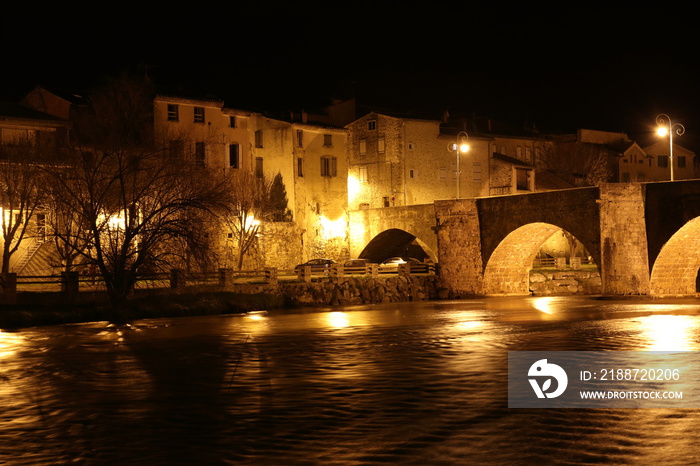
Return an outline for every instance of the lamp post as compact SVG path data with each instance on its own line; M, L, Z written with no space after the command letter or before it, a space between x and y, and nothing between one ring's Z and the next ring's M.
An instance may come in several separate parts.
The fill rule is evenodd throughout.
M468 153L469 149L468 140L469 137L467 133L461 130L457 137L457 142L448 144L448 151L452 152L456 152L457 176L457 198L460 198L460 181L461 177L460 164L460 154Z
M670 180L674 182L673 148L673 135L674 131L680 137L685 131L683 124L677 123L673 124L669 116L665 114L660 114L656 117L656 121L659 126L657 130L657 134L662 137L669 135L669 152L670 176Z

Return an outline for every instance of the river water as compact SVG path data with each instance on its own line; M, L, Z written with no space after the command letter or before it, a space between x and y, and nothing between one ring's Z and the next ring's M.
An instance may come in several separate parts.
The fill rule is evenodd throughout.
M507 360L509 351L636 350L700 350L700 301L604 300L591 297L525 297L426 302L274 311L264 314L148 320L121 327L100 323L30 328L14 332L0 332L0 464L19 465L79 464L218 465L502 464L697 464L700 460L700 411L693 409L509 409L507 397Z

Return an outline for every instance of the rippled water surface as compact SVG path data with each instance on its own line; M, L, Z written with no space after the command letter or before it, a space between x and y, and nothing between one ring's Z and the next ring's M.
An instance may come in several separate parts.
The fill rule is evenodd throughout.
M488 299L276 311L263 315L203 317L137 321L133 326L117 327L102 323L45 327L0 333L0 464L17 465L81 464L210 465L225 464L306 465L413 464L690 464L700 462L700 411L692 409L508 409L507 404L507 351L566 350L700 350L700 303L569 298L492 298Z

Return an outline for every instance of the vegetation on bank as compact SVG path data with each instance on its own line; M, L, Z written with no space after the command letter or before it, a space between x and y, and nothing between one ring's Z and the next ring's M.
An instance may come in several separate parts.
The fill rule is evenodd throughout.
M202 293L170 294L156 294L133 298L128 301L126 309L120 311L119 319L125 322L141 319L231 314L288 307L285 297L263 293L251 294L228 292L204 292ZM83 302L71 304L57 304L48 300L43 303L39 300L31 303L7 304L0 305L0 329L9 330L37 326L104 321L115 322L115 310L109 302Z

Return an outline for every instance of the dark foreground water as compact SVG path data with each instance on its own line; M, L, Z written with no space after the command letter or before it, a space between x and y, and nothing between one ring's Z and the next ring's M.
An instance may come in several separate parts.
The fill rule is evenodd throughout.
M408 464L421 465L484 464L697 464L700 460L700 410L686 409L509 409L507 405L507 351L538 350L700 350L700 302L613 301L584 298L495 298L489 299L330 308L251 316L227 316L140 321L129 327L115 327L102 323L34 328L11 333L0 331L0 464L17 465L81 464L208 465L229 464L302 465Z

